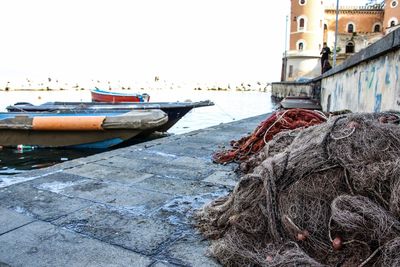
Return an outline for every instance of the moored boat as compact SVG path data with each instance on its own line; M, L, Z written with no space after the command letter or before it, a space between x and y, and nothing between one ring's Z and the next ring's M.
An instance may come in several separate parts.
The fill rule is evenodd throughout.
M160 110L132 110L128 112L123 111L89 113L85 112L81 113L77 112L23 112L10 112L0 113L0 146L7 147L15 147L22 144L25 145L43 147L64 147L87 148L108 148L130 140L144 131L151 131L164 124L168 121L168 116Z
M146 93L142 94L134 93L124 93L108 91L101 90L97 88L91 90L91 93L92 101L97 102L108 102L112 103L131 102L147 102L150 100L150 96Z
M66 111L71 112L82 112L95 113L107 111L108 112L119 112L122 110L149 110L160 109L168 115L168 122L156 128L156 131L165 132L169 129L191 110L194 108L211 106L215 104L207 99L206 101L192 102L153 102L131 103L104 103L100 102L96 103L90 102L50 102L39 105L34 105L27 103L18 103L7 107L7 110L11 112L47 112L51 111L56 112L62 112Z
M316 100L309 97L295 96L287 96L289 97L285 97L278 105L278 108L287 109L293 109L298 108L312 110L322 110L320 103Z

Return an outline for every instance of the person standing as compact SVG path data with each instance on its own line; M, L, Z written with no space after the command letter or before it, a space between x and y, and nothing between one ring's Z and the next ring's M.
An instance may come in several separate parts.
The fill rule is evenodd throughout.
M329 63L329 56L331 53L331 51L329 47L328 47L326 42L324 42L323 47L320 53L321 57L321 72L323 69L325 64L324 64L327 59Z

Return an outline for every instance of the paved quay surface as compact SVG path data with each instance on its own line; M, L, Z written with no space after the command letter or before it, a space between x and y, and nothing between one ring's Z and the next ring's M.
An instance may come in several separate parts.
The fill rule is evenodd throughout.
M223 124L181 135L176 135L136 145L62 163L45 169L36 170L13 176L0 176L0 267L7 266L147 266L155 267L172 266L220 266L213 259L206 256L208 242L201 237L193 226L192 216L194 211L213 199L230 191L239 179L234 172L235 164L218 165L211 162L211 154L222 146L229 147L229 142L253 131L266 115L251 118L227 124Z

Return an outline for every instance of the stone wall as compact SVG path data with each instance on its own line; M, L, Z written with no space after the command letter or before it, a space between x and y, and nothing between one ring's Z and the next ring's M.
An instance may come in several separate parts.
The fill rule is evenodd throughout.
M287 96L313 96L313 87L311 83L306 83L286 82L281 82L277 83L272 83L271 94L272 97L279 99L283 98Z
M334 111L348 109L354 112L375 112L391 110L400 111L400 29L389 34L382 39L356 54L343 63L322 76L321 85L321 104L324 111Z

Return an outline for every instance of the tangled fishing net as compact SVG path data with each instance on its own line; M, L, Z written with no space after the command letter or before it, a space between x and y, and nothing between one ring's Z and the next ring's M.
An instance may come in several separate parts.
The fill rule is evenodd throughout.
M248 159L245 173L230 195L215 200L201 209L196 216L199 229L207 237L212 240L210 251L223 265L232 266L400 266L400 135L399 116L394 113L377 113L373 114L351 114L333 117L326 122L303 130L293 130L280 133L257 154Z
M217 163L226 163L234 161L239 162L246 160L250 156L259 152L265 145L269 141L277 134L284 131L300 128L306 128L326 121L326 116L321 112L302 109L291 109L289 110L284 110L275 112L268 118L262 122L260 124L251 135L244 137L237 141L231 141L232 149L218 152L213 155L213 161Z
M231 141L232 149L218 152L213 155L213 161L217 163L226 163L234 161L241 162L249 158L249 156L253 155L259 152L265 145L269 141L277 134L283 131L291 130L299 128L306 128L326 121L326 116L320 112L303 109L290 109L275 112L258 126L252 134L244 137L237 141Z

